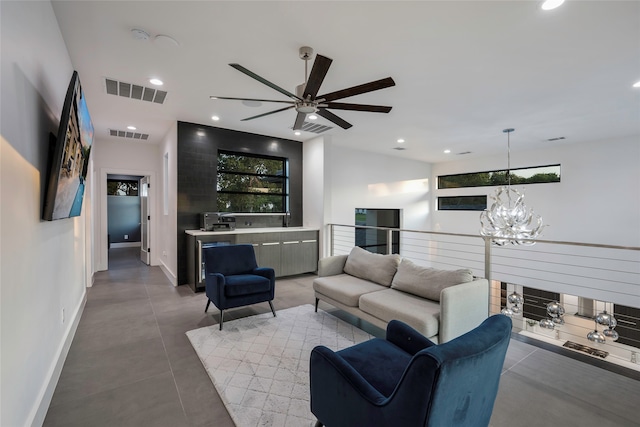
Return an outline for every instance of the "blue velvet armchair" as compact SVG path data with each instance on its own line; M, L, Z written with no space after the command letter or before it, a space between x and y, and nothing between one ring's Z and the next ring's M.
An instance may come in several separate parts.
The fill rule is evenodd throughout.
M267 301L275 318L276 314L272 302L275 295L275 273L273 268L263 267L258 267L253 246L246 243L246 245L234 245L214 246L203 249L203 254L205 266L205 291L207 298L206 313L211 302L220 310L220 331L223 327L224 317L224 310Z
M500 314L489 317L477 328L447 343L436 345L403 322L393 320L387 325L386 339L376 338L335 353L322 345L312 350L310 368L311 410L318 420L316 426L341 427L367 426L440 427L488 426L497 394L500 376L510 338L512 323L510 318Z

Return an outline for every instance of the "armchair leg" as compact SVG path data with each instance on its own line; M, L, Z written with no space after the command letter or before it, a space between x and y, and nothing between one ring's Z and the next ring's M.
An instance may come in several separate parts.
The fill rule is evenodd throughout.
M276 317L276 313L274 309L274 307L272 303L272 301L268 301L269 304L274 317Z
M211 302L212 301L208 299L205 310L205 314L206 313L208 309Z
M221 330L223 329L224 313L224 312L221 308L220 313L220 317L219 330Z
M317 298L315 298L315 312L319 311L318 310L319 299Z

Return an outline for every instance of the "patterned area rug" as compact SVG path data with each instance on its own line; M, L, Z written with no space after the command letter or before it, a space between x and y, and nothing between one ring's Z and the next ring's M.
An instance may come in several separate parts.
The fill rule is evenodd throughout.
M305 305L279 311L276 317L269 313L226 322L222 331L215 325L190 331L186 333L234 421L238 427L279 426L314 426L315 419L310 411L309 394L309 363L311 350L318 345L324 345L335 351L372 338L369 334L321 310L315 313L313 305Z

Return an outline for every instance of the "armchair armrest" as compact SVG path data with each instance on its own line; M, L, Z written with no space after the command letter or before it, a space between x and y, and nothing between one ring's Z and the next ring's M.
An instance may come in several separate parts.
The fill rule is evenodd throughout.
M477 327L488 317L489 291L488 281L485 279L477 279L473 281L448 287L441 291L440 300L441 311L440 314L440 326L438 340L440 344L451 340Z
M224 291L223 289L226 282L225 277L220 273L208 273L205 277L205 292L208 298L212 301L217 305L223 301L224 297Z
M371 385L348 363L341 356L324 346L317 346L311 351L310 366L310 383L312 394L318 396L327 392L331 393L330 389L338 385L342 390L346 389L350 390L372 404L379 405L383 403L387 398ZM319 390L320 392L314 394L314 390Z
M275 282L275 272L273 268L267 267L258 267L253 270L253 274L264 277L268 279L273 283Z
M348 255L337 255L320 259L318 263L318 274L320 277L337 275L342 274Z
M390 342L413 356L420 351L436 344L406 324L397 320L392 320L387 324L386 336L386 340Z

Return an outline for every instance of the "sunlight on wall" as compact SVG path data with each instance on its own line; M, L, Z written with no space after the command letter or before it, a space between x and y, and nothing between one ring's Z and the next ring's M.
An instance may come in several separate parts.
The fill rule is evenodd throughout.
M429 179L418 179L416 180L408 180L389 183L384 183L368 184L368 190L371 195L377 197L385 197L396 194L422 193L426 195L429 191Z

